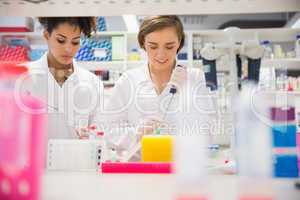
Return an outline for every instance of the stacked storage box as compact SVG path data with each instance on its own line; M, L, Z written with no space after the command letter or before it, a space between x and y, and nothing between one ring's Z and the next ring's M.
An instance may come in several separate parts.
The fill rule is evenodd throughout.
M293 107L284 108L272 107L271 110L271 118L273 122L272 129L274 161L274 177L298 177L299 173L298 167L297 146L296 140L297 128L295 118L295 108Z
M297 139L298 153L298 164L299 176L300 174L300 133L299 131L297 135Z
M47 50L45 49L31 49L30 54L29 52L30 61L35 61L39 59L45 54Z
M97 17L96 21L97 31L106 31L107 30L106 25L105 18L100 16L98 17Z
M23 36L12 36L8 35L2 37L0 48L0 61L18 61L22 62L25 61L29 61L29 42L27 37Z
M30 44L30 54L29 52L30 60L33 61L40 59L47 51L48 47L48 46L43 44L41 45L32 44L31 46Z
M29 61L28 50L29 49L23 46L15 46L1 45L0 48L0 61L21 61L19 62L25 61Z
M34 27L34 21L32 17L19 17L5 16L1 16L0 21L0 32L29 32L33 31Z
M81 42L81 47L78 52L76 56L76 60L81 61L111 61L112 59L112 45L111 38L107 37L105 37L100 39L92 38L83 38Z

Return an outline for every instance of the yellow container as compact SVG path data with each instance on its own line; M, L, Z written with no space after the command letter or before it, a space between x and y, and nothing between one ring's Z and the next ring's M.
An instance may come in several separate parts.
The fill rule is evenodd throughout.
M141 144L142 144L142 151L141 149L142 157L142 161L145 162L169 162L173 161L173 137L169 135L146 135L144 136L143 136Z

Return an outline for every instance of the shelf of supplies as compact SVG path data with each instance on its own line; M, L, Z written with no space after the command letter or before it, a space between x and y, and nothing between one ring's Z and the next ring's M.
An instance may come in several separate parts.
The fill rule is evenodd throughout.
M43 36L42 32L0 32L0 36L7 36L5 35L14 36L26 36L32 38L36 38L43 37ZM124 36L128 33L125 31L99 31L95 33L92 33L92 36Z
M7 36L13 36L18 37L25 36L29 41L31 46L32 43L33 44L41 44L46 45L46 41L45 41L42 33L40 32L0 32L0 37Z
M288 42L295 41L296 37L300 32L300 28L293 28L295 29L287 28L267 28L263 29L233 29L228 31L220 30L214 30L192 31L188 31L194 36L198 36L202 37L202 41L205 42L222 42L227 41L231 38L236 42L241 42L247 40L259 39L259 41L268 40L272 42Z
M100 36L124 36L128 33L124 31L101 31L99 32L99 31L94 34L91 35Z
M124 68L125 64L125 61L92 61L78 61L78 62L81 67L91 71L93 70L106 69L115 69L119 70Z
M2 1L0 8L0 13L4 16L97 16L100 14L103 16L114 16L127 14L144 15L155 15L159 14L164 15L170 14L170 11L175 14L181 15L210 14L234 14L253 13L292 12L299 11L300 9L299 1L295 0L287 0L283 1L273 0L251 0L211 1L186 1L182 0L162 1L145 0L141 1L130 1L126 0L110 1L106 0L98 1L93 0L77 1L63 1L59 0L43 1L32 0L30 1L19 0L9 1Z
M36 37L41 37L43 36L42 32L0 32L0 36L8 36L6 35L11 36L21 36Z
M285 58L283 59L262 59L261 66L264 67L273 67L277 69L285 69L296 70L300 70L300 59L296 58ZM200 60L193 60L193 67L203 67L202 65L202 61ZM229 71L229 67L227 66L217 66L217 71L225 71L223 72Z
M217 72L228 72L229 70L229 66L227 65L223 66L217 65ZM199 68L203 68L203 64L202 60L193 60L193 67Z
M300 96L300 91L296 90L298 91L294 91L280 90L271 90L267 91L262 91L268 94L274 94L285 95L289 95Z
M286 58L282 59L263 59L262 62L261 66L264 67L273 67L277 69L284 69L295 70L299 70L300 68L300 58Z
M185 66L189 65L189 61L187 60L182 60L178 59L177 62L179 64L185 65Z

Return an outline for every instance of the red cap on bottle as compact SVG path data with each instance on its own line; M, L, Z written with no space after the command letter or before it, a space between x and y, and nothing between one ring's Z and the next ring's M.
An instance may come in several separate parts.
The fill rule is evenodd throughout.
M28 72L28 69L25 64L20 63L16 62L0 62L0 79L4 79L2 78L8 79L12 78L13 79L18 77L23 74Z

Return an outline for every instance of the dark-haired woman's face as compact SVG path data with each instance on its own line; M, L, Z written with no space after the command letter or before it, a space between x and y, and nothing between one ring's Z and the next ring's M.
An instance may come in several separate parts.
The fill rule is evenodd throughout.
M161 30L155 31L148 34L145 37L144 47L148 57L148 61L151 67L152 67L158 70L168 70L172 68L177 55L177 51L180 45L180 42L176 32L176 29L173 27L168 27Z
M71 64L74 57L79 49L80 45L80 36L81 32L79 28L68 23L63 23L58 25L55 29L54 28L51 34L50 34L46 31L45 31L44 35L47 41L49 50L53 56L59 64L67 65Z

